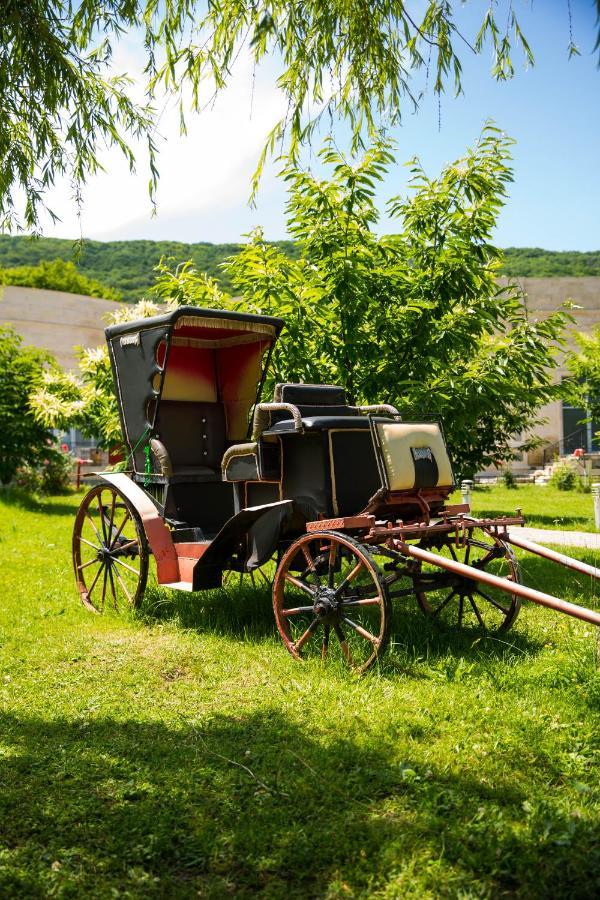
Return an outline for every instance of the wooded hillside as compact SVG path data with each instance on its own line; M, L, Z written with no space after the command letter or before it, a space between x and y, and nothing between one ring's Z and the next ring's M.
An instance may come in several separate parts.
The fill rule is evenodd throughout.
M126 301L133 302L141 298L154 281L154 267L162 257L172 257L179 263L191 258L199 269L218 279L225 289L231 289L228 277L219 267L224 258L239 251L240 244L185 243L172 241L137 240L108 242L86 241L78 258L74 259L75 241L50 238L31 239L25 236L0 236L0 268L37 265L41 262L59 258L68 261L73 260L82 274L118 291ZM600 275L600 251L588 252L556 252L533 248L507 248L504 272L512 276L565 276ZM274 242L292 256L296 255L292 241Z

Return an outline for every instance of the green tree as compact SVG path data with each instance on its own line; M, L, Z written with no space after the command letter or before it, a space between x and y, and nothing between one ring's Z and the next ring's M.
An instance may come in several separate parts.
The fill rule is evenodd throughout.
M22 346L22 339L11 328L3 327L0 331L0 483L10 484L20 466L41 464L53 451L54 440L48 426L41 423L29 406L29 395L41 381L44 372L53 366L53 359L50 354L32 347Z
M56 259L51 262L42 261L38 266L21 266L12 268L0 269L0 284L33 287L66 292L114 300L122 299L119 292L111 288L106 287L99 282L80 273L73 262L67 262L61 259Z
M154 292L159 302L243 309L282 316L287 324L274 355L268 391L275 380L341 383L358 402L392 401L408 417L432 413L442 416L459 472L467 476L490 462L502 462L511 458L510 440L516 433L534 431L540 407L559 395L560 387L553 383L556 349L561 346L566 313L560 310L539 321L529 319L518 287L496 283L503 256L490 240L511 179L509 139L489 127L471 152L443 170L437 179L429 179L416 159L412 164L411 197L392 199L388 209L398 222L398 234L378 238L374 231L378 216L374 191L393 160L390 143L380 138L356 164L345 161L329 141L320 156L332 170L331 179L318 179L290 163L285 174L289 187L288 226L300 253L296 260L264 241L260 230L225 264L236 296L224 292L214 280L189 265L172 268L165 262L160 266ZM71 413L56 384L48 384L35 403L47 423L65 427ZM102 385L93 371L69 399L77 416L86 408L85 397L106 397L109 374L107 354L103 353ZM147 302L115 313L112 320L155 314L161 306Z
M579 350L571 353L566 357L571 376L566 385L571 401L576 405L588 410L593 421L600 421L600 326L596 326L590 333L576 333L575 337Z
M519 46L527 62L534 61L510 0L487 4L476 34L462 35L456 20L461 4L447 0L427 0L413 13L402 0L272 0L268 3L228 0L206 3L190 0L5 0L0 19L0 102L3 114L0 130L0 226L38 228L40 208L47 207L47 195L59 175L70 177L78 203L85 180L100 168L99 149L106 145L119 148L134 170L133 140L144 139L149 149L151 195L156 184L156 109L136 103L128 77L112 74L111 61L115 44L124 32L136 36L146 57L145 84L150 97L167 92L182 97L191 92L192 108L197 111L228 84L241 50L248 47L257 66L265 60L279 69L277 84L287 101L287 113L270 131L257 171L258 176L266 156L286 141L293 159L322 117L337 116L349 122L355 141L374 123L397 124L405 107L415 108L428 83L439 96L450 83L460 92L463 54L482 52L492 45L492 76L500 81L512 77L514 49ZM569 53L578 52L570 40Z

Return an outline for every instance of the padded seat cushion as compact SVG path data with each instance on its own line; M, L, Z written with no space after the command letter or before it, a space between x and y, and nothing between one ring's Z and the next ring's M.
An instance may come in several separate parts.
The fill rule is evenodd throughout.
M376 426L383 454L390 491L397 491L431 487L451 487L454 481L450 462L440 427L435 423L416 423L378 422Z
M369 430L370 426L368 417L356 415L337 415L332 415L310 416L301 419L305 431L324 431L338 429L362 429ZM268 430L263 433L265 437L275 434L294 432L294 422L290 419L275 422Z

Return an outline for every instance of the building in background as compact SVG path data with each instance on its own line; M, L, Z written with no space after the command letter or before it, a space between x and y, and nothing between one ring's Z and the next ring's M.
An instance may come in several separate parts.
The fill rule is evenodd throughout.
M0 325L11 325L22 338L25 344L48 350L65 370L77 370L77 347L89 348L104 345L105 317L121 305L113 301L82 295L42 289L6 285L0 287ZM83 437L75 428L62 437L77 455L85 455L94 445L94 441Z

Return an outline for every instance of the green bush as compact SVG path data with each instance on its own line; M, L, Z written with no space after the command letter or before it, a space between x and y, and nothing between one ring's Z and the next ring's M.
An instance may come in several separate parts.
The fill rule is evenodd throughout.
M66 493L69 489L71 472L73 465L73 458L64 445L60 446L48 446L46 454L40 465L26 464L19 467L14 480L16 485L28 493L45 495Z
M121 294L114 289L105 286L99 282L80 273L72 262L67 262L61 259L56 259L50 262L42 261L38 266L23 266L12 268L0 269L0 284L20 286L59 291L114 300L121 300Z
M509 489L517 489L517 484L516 479L511 469L507 467L503 470L502 475L502 480L505 487Z
M563 463L554 468L550 481L551 485L562 491L571 491L581 489L582 485L581 478L575 469L567 463Z

